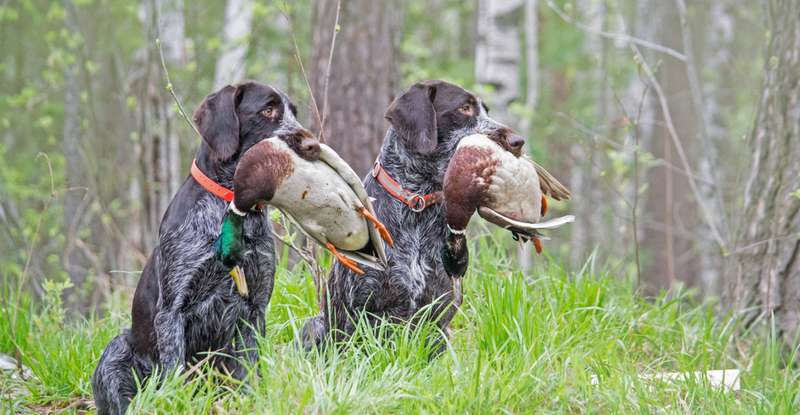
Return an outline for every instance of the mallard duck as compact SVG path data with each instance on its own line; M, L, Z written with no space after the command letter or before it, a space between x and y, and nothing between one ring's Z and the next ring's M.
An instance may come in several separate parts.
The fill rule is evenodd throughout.
M326 248L345 266L360 274L364 273L359 264L385 271L388 263L383 241L392 246L393 241L386 227L377 219L371 202L360 180L349 166L333 149L320 142L319 160L307 160L296 153L288 143L276 136L261 141L250 148L240 159L234 175L234 198L223 220L221 233L217 243L219 257L228 266L235 266L241 254L241 233L243 218L249 211L264 202L275 207L297 224L304 234Z
M543 237L540 230L554 228L573 221L575 216L567 215L544 222L540 221L547 211L547 196L557 200L569 199L570 193L563 185L542 167L526 156L517 157L483 134L473 134L461 140L446 170L444 182L444 194L447 223L453 233L463 233L469 220L476 210L483 219L511 231L515 239L532 240L538 253L542 251L541 241Z

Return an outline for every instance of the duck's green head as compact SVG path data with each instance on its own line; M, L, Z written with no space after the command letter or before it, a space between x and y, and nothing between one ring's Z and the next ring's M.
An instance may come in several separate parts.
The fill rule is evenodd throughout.
M244 215L240 215L234 208L227 211L223 218L220 233L214 245L217 258L221 260L225 266L232 267L238 264L242 257L244 248L243 231Z

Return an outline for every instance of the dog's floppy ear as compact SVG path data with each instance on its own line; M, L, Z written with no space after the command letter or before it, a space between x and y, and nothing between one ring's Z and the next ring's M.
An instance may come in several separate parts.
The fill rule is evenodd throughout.
M239 146L239 122L236 107L237 87L229 85L207 96L194 113L194 121L202 137L211 149L217 159L226 160L232 157L236 152Z
M417 83L391 103L385 114L386 118L401 137L407 140L407 144L412 148L421 153L426 154L433 152L437 146L437 131L436 112L433 104L436 93L436 86L425 83Z

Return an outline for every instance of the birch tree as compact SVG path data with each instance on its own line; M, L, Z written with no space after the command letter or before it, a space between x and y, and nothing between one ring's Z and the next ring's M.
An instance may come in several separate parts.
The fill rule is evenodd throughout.
M139 16L145 29L146 45L138 54L136 58L139 70L133 72L130 82L132 90L137 91L137 106L138 140L133 151L140 156L141 176L132 183L129 193L132 197L141 196L143 211L141 238L142 251L149 252L153 247L153 235L157 235L159 222L169 203L185 176L180 157L180 142L178 126L183 122L176 113L173 102L165 90L166 83L160 63L159 53L152 42L158 37L167 67L174 69L183 67L187 60L182 0L147 0L140 5Z
M493 116L504 123L510 124L510 115L507 110L512 101L519 99L521 95L519 78L521 48L519 24L515 20L523 5L523 0L480 0L478 4L477 19L477 38L475 56L475 72L476 82L493 88L488 98L493 109Z
M225 85L241 81L245 75L245 60L252 26L253 6L253 0L228 0L226 4L221 53L216 62L215 70L214 91Z
M66 244L63 259L65 269L74 285L80 288L85 280L86 269L82 264L83 258L75 247L74 242L83 218L84 204L86 192L77 189L86 185L86 173L83 167L85 163L81 147L82 138L81 127L81 112L80 87L78 75L79 71L79 60L77 47L69 51L70 58L64 69L64 117L62 146L66 163L66 184L68 189L76 189L65 192L64 199L64 232ZM63 4L66 11L65 21L68 35L74 39L80 39L75 6L70 0L64 0Z
M538 20L536 14L537 1L533 0L480 0L478 4L477 17L477 39L475 51L475 74L477 83L487 86L491 89L486 98L492 110L492 116L505 124L527 133L530 127L529 120L515 122L508 110L511 103L522 98L530 109L534 108L538 97ZM523 50L521 39L518 15L524 12L525 40L525 53L528 66L527 91L523 94L520 88L520 74L523 62L521 58ZM519 266L524 272L530 268L532 260L532 251L529 244L520 244L517 253Z
M576 222L572 228L571 249L573 265L579 265L600 242L605 230L609 228L604 222L601 183L601 155L596 146L596 137L589 137L587 141L577 142L571 146L570 152L576 166L571 173L570 182L572 191L580 200L576 201ZM605 135L608 115L608 87L605 79L606 47L606 39L587 33L584 42L586 53L593 62L592 70L586 71L583 82L587 85L596 85L596 92L594 98L594 129L597 134ZM586 23L593 33L602 31L606 25L606 9L605 0L582 0L578 5L578 9L583 11ZM586 231L592 228L592 232Z

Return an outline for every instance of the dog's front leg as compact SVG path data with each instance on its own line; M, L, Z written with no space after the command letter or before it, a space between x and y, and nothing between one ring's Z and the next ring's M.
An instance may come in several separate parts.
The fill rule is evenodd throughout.
M174 369L183 369L185 362L185 343L184 330L185 318L182 312L176 307L170 307L157 313L154 322L157 339L157 344L159 356L160 370L164 373Z
M253 366L258 360L258 335L264 334L264 312L256 312L253 320L240 320L236 327L237 333L236 342L229 347L228 352L232 357L221 362L223 370L235 379L243 380L247 372L247 366Z

